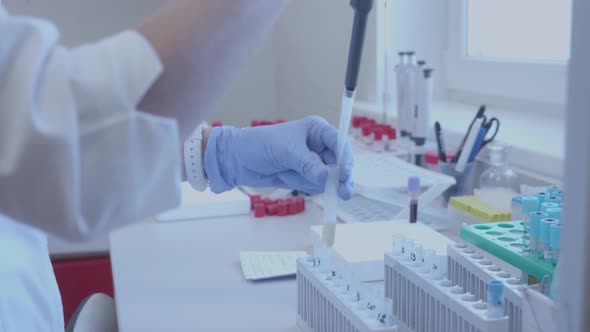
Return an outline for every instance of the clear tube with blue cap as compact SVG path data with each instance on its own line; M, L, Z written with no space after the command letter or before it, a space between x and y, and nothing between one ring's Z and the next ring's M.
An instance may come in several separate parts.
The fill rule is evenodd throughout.
M548 187L546 191L551 195L552 195L557 192L561 192L561 187L557 186L550 186L552 187Z
M551 202L556 203L560 205L562 204L562 197L558 196L551 195L545 199L545 202Z
M540 192L534 195L539 198L539 204L542 204L550 195L549 193L545 192Z
M551 225L559 223L559 220L551 218L546 218L541 220L540 227L540 239L542 243L542 253L538 256L543 259L545 260L543 261L552 263L553 261L551 246L550 237L550 229Z
M553 264L556 265L558 264L560 253L560 244L561 228L561 224L555 223L557 224L551 224L550 227L550 243L552 252L552 256Z
M548 218L548 214L543 212L537 211L529 213L529 230L530 240L529 247L531 251L531 255L538 255L542 252L543 248L542 244L540 240L540 224L542 219Z
M548 218L553 218L561 221L559 222L562 223L563 223L562 216L562 208L560 207L556 207L554 208L547 208L545 212L548 214Z
M521 198L522 212L524 218L523 227L524 232L523 237L523 244L528 247L530 238L529 231L529 218L531 213L539 210L540 204L540 199L536 196L524 196Z
M549 208L559 208L560 206L560 204L555 202L547 201L546 201L541 204L541 209L539 209L543 212L547 212L545 211Z
M505 287L503 281L493 280L488 281L487 298L487 308L486 315L490 318L504 318L504 299Z
M420 191L420 178L417 176L410 176L408 179L408 188L409 200L410 216L409 223L417 223L418 205L418 198Z

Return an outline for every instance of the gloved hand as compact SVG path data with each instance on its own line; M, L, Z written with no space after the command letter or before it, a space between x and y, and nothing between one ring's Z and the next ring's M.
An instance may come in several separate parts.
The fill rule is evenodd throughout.
M324 191L327 174L327 164L336 164L335 153L338 135L337 130L321 117L312 116L298 120L274 125L249 128L219 127L212 128L209 136L204 158L204 166L212 191L217 193L229 190L239 185L258 187L273 187L298 190L311 194L318 194ZM347 141L342 157L340 168L338 194L343 199L350 199L353 192L351 177L353 163L351 145Z

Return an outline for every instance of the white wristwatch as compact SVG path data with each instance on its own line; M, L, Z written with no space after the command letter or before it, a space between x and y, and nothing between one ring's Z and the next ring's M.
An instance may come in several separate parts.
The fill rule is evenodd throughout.
M204 191L208 185L208 180L204 172L203 149L202 145L203 137L203 131L207 128L207 124L203 121L184 142L184 157L187 179L190 185L197 191Z

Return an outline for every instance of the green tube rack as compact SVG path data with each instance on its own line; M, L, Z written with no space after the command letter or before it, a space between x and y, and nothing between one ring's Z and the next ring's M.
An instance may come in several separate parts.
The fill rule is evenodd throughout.
M553 276L554 266L552 263L547 263L541 258L530 254L530 250L523 242L523 221L512 221L508 222L489 223L470 225L465 224L461 226L460 236L464 241L468 242L485 251L508 263L540 281L547 275Z

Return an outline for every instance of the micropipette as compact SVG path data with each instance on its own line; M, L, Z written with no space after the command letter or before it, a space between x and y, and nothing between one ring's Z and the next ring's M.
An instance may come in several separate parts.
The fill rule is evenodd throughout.
M336 166L340 165L342 156L346 142L350 124L355 95L355 91L357 85L365 35L369 13L373 9L374 0L351 0L350 5L355 11L345 81L345 88L343 93L339 126L336 151ZM324 205L324 213L337 209L337 189L339 184L338 167L336 167L336 175L327 179L335 183L326 186L325 194L326 202ZM323 234L324 240L331 240L325 244L329 246L333 245L335 236L335 225L331 223L324 224ZM324 220L332 220L325 217Z

